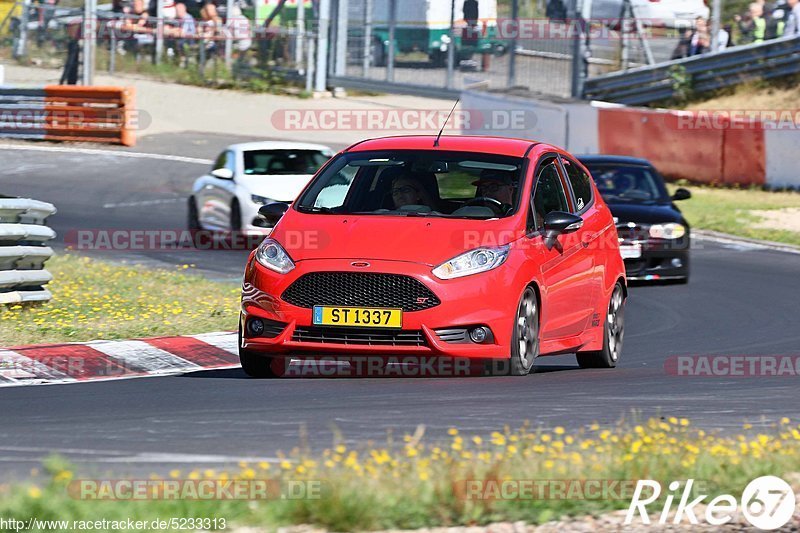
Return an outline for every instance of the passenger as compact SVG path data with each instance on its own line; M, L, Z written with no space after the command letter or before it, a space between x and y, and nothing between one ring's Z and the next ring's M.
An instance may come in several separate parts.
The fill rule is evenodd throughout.
M391 194L396 209L406 206L413 205L419 205L426 206L433 209L433 202L428 192L420 182L412 177L402 176L394 179L392 183Z

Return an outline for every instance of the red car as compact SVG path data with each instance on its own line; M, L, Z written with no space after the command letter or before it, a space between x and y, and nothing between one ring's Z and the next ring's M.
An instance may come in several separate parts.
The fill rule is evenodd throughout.
M346 149L327 162L291 206L282 202L266 205L259 211L269 223L277 223L269 237L250 255L244 277L239 333L240 358L244 371L252 377L271 377L286 359L325 354L345 356L382 355L436 356L504 361L507 374L526 375L537 356L576 353L580 367L615 367L621 352L627 291L624 265L612 216L584 166L564 150L542 143L508 138L456 136L404 136L363 141Z

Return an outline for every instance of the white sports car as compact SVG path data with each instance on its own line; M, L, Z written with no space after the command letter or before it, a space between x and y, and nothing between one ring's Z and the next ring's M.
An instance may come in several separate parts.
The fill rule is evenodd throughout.
M188 203L188 225L191 230L240 231L248 233L263 233L268 226L257 214L261 206L276 202L291 203L310 180L314 174L335 152L329 147L315 144L267 141L230 145L218 156L209 172L195 181Z

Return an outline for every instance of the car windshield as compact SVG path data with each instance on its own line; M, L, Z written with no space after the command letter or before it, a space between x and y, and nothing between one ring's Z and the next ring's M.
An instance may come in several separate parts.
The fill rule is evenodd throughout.
M606 201L611 202L642 203L660 203L669 201L662 179L654 170L646 166L636 165L604 164L587 165L587 166L601 194Z
M523 159L519 158L469 152L421 151L346 152L330 163L295 204L298 211L324 213L402 216L424 216L486 219L507 217L515 212L518 206L523 174Z
M243 152L244 168L244 174L249 175L312 175L333 155L324 151L314 150L282 150L249 150Z

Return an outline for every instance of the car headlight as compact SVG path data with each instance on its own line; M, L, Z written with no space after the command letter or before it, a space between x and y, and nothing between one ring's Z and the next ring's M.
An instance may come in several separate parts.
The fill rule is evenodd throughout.
M287 253L278 242L267 237L258 247L255 256L256 260L265 267L284 275L294 269L295 265Z
M275 200L265 197L253 194L252 193L251 198L252 202L263 205L271 204L276 202Z
M488 271L498 267L504 263L508 256L510 245L488 248L480 248L467 252L452 259L440 265L431 272L440 279L452 279Z
M667 223L665 224L655 224L650 226L649 233L650 237L656 239L665 239L672 240L682 238L686 233L686 227L677 223Z

